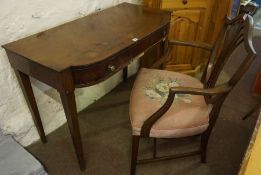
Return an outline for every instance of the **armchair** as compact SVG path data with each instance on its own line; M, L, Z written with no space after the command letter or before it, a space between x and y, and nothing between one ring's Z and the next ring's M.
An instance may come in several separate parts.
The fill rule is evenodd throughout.
M252 33L251 33L253 22L252 17L248 15L241 15L231 20L227 18L223 28L217 40L213 46L204 43L198 42L169 41L166 54L153 65L151 69L142 68L139 73L135 81L132 91L130 101L130 117L132 128L132 148L131 171L131 175L135 175L136 165L139 164L162 160L166 160L200 154L202 163L206 163L206 155L208 140L219 114L220 109L226 97L247 70L255 58L256 53L252 45ZM210 57L200 80L185 74L163 70L158 70L154 68L161 67L170 52L172 45L177 45L197 47L207 50L211 53ZM170 156L161 157L157 156L156 143L156 138L171 138L190 137L192 136L201 136L201 141L200 148L194 151ZM231 77L226 83L217 86L217 81L221 73L234 50L240 46L244 47L247 55L243 55L243 60ZM154 138L154 146L153 157L150 159L138 160L138 151L140 138L147 138L149 137Z

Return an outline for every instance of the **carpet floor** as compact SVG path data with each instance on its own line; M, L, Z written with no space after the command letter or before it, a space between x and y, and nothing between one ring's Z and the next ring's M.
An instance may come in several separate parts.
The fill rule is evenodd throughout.
M68 128L66 124L47 136L48 142L44 144L37 142L27 148L45 167L48 172L52 175L79 175L83 174L94 175L128 175L131 149L131 129L128 112L128 101L134 77L129 80L129 81L121 84L108 94L84 110L79 115L79 119L83 143L84 153L87 165L87 169L83 172L79 170ZM200 163L200 157L196 156L161 162L142 165L138 165L136 175L221 175L230 175L237 174L243 157L256 122L257 113L245 121L240 120L251 108L258 100L251 95L251 87L257 70L260 64L261 56L259 55L247 73L233 90L226 100L223 106L218 120L211 135L208 147L207 158L207 164ZM158 151L160 155L164 155L174 153L180 153L184 151L191 150L199 146L198 137L188 140L160 139L158 143ZM139 155L143 158L152 156L152 139L142 139ZM261 37L256 37L254 41L258 53L260 53Z

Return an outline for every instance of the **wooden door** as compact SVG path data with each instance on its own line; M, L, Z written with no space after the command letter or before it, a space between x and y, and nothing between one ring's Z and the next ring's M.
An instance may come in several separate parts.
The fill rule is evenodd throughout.
M213 43L215 42L220 31L223 26L224 22L224 19L228 16L229 16L232 10L234 0L220 0L218 1L214 1L213 4L212 12L209 17L209 22L208 26L206 42L214 44Z
M163 9L164 10L171 10L172 12L171 27L170 25L169 38L171 39L187 41L198 41L205 42L213 44L219 32L223 25L225 16L229 15L234 0L220 0L216 1L212 0L143 0L143 5L146 7ZM207 60L210 52L206 52L201 49L192 48L181 46L177 47L174 47L173 51L168 59L165 64L165 69L175 71L191 74L192 75L196 73L200 70L200 66L204 64ZM152 60L157 60L158 55L154 54L155 56L154 58L151 50L148 55L145 52L145 57L142 61L144 66L149 66ZM158 49L150 49L153 50L158 50L159 47L154 47ZM149 59L151 61L145 61Z
M173 11L171 20L171 24L169 34L169 39L175 40L186 41L203 41L204 37L203 32L202 34L203 26L202 16L204 12L203 10L195 10L185 9L183 10L177 10ZM167 62L166 61L165 69L169 70L180 71L186 71L194 69L202 62L201 57L201 50L190 47L179 46L175 46L173 49L171 54Z

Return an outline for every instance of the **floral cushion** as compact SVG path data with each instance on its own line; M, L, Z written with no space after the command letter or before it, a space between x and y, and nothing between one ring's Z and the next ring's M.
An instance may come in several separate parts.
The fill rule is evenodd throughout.
M140 131L144 121L150 117L154 113L164 104L168 96L170 86L171 87L177 87L179 86L201 88L203 87L202 83L197 79L187 75L175 72L166 71L164 70L148 69L142 68L139 73L135 81L132 91L130 101L130 118L132 126L133 135L140 135ZM155 123L151 130L150 137L169 138L173 138L189 136L199 134L203 132L207 129L209 120L209 114L211 107L207 105L203 96L183 94L177 94L173 103L169 110Z

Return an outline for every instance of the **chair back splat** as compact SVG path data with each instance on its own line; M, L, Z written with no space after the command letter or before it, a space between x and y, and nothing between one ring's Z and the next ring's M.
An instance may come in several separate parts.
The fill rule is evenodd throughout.
M253 20L251 16L244 14L246 15L240 15L233 19L232 20L228 18L226 20L223 28L220 33L218 38L215 44L209 60L205 69L201 80L205 88L211 88L215 87L220 74L234 51L242 44L247 53L241 64L227 83L233 87L240 79L249 67L253 61L256 55L255 51L252 44L252 34Z

